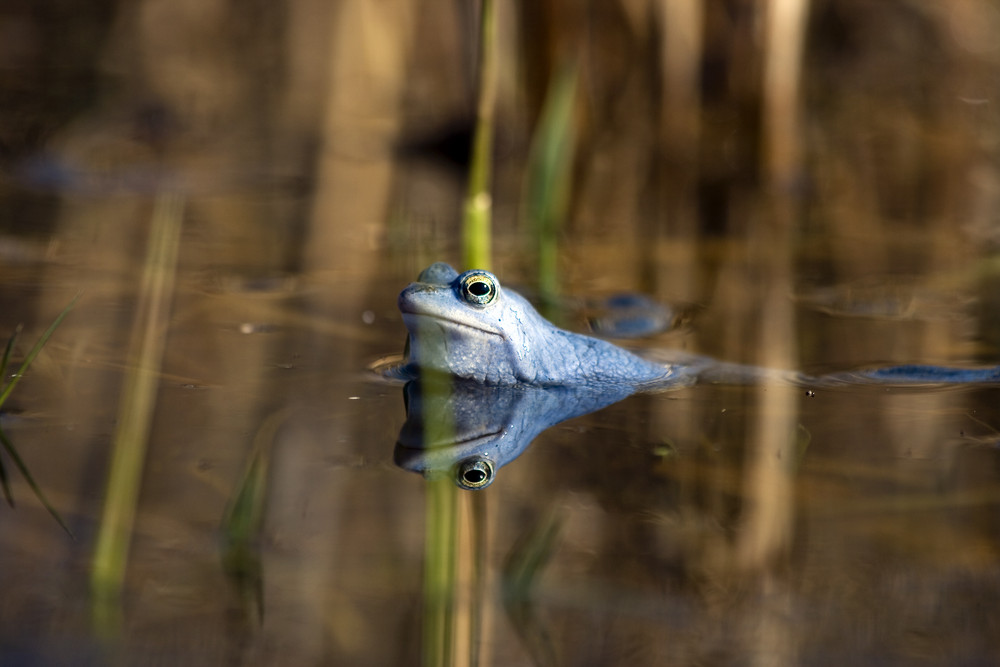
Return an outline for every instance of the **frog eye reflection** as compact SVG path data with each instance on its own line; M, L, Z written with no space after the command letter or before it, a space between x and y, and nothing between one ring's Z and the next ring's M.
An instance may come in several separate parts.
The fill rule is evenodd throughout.
M494 301L498 293L496 281L492 276L483 272L474 272L467 275L462 279L461 284L462 296L467 302L478 305L486 305Z
M456 475L456 484L461 488L469 490L476 490L484 488L492 483L494 476L494 466L488 459L482 458L471 458L460 463L457 468Z

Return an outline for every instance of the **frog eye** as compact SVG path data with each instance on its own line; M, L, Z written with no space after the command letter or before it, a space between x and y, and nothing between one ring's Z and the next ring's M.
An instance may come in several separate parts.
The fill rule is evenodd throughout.
M468 302L477 305L486 305L494 301L498 293L496 281L492 276L484 272L471 272L462 278L461 283L461 289L463 298Z
M488 459L476 457L465 460L458 465L456 473L456 484L461 488L469 490L476 490L484 488L492 483L494 476L494 466Z

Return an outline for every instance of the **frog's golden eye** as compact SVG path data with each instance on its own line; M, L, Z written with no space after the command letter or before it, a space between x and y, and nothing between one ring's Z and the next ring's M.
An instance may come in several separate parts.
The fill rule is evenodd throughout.
M489 273L475 271L477 272L470 272L464 276L461 281L461 287L462 297L468 302L475 305L486 305L494 301L498 293L497 285L495 280Z
M484 488L492 483L494 476L494 467L491 461L487 459L479 457L473 457L460 463L457 468L456 473L456 484L461 488L469 490L476 490Z

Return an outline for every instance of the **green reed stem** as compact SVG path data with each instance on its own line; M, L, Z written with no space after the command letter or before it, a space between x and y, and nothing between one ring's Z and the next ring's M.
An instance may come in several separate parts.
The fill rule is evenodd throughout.
M426 485L423 643L423 664L429 667L455 664L453 647L454 641L457 545L457 499L458 489L449 473L428 480ZM442 373L427 370L422 375L424 397L429 407L436 400L448 405L451 391L451 378ZM424 414L443 416L440 420L426 419L424 438L427 443L447 442L454 433L454 425L447 410L427 409Z
M480 7L479 74L479 92L476 123L463 219L463 251L465 268L489 269L491 262L491 224L492 202L491 186L497 70L495 43L496 25L493 0L482 0Z
M544 303L552 303L558 294L558 250L559 230L568 213L575 151L574 103L577 85L577 71L574 65L562 69L551 82L533 139L525 175L524 195L525 217L533 230L537 245L539 290Z
M426 490L423 644L423 665L435 667L454 664L455 658L453 649L455 612L457 523L456 518L458 489L447 476L427 481Z
M183 217L183 198L175 195L160 195L155 203L139 297L139 303L129 348L130 364L122 389L104 505L98 533L91 574L94 620L99 630L107 634L115 631L119 615L119 598L123 583L136 512L147 445L155 404L174 288L178 250Z
M455 624L458 547L458 491L450 475L428 480L426 488L423 643L423 665L436 666L455 664ZM489 269L491 265L492 166L497 73L495 12L493 0L481 0L480 9L479 68L479 92L476 123L463 217L463 259L465 268ZM451 391L450 378L440 373L426 373L421 377L427 402L438 400L448 401ZM446 417L438 422L426 421L424 438L426 442L446 442L454 432L454 423Z

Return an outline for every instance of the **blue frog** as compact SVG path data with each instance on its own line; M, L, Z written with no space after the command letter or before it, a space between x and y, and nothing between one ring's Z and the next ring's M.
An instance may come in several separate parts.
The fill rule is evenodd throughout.
M409 334L407 360L398 375L410 381L405 388L407 419L397 441L395 460L401 467L430 476L450 471L461 488L480 489L491 484L498 469L518 456L540 432L557 423L612 404L638 391L660 391L699 383L750 384L765 381L789 382L812 392L813 388L855 384L914 385L1000 383L1000 367L964 368L923 365L906 365L867 369L816 376L719 361L707 357L681 353L664 354L661 362L649 360L604 340L566 331L545 320L519 293L502 287L494 274L478 269L460 274L447 264L435 263L399 295L399 307ZM446 392L425 396L417 379L425 368L445 374L454 380ZM443 441L430 441L425 425L430 422L450 424Z
M707 357L681 353L670 354L671 362L649 360L605 340L560 329L541 316L523 296L502 286L494 274L484 270L471 270L460 274L447 264L438 262L427 268L399 294L398 304L409 335L406 373L413 378L419 368L433 369L461 379L488 385L533 387L627 385L635 391L660 390L699 383L748 384L765 380L787 381L805 386L824 386L857 383L877 383L902 385L923 384L1000 383L1000 366L984 368L964 368L927 365L907 365L859 370L813 377L799 373L717 361Z

